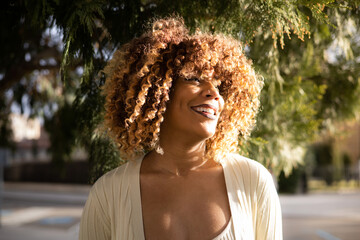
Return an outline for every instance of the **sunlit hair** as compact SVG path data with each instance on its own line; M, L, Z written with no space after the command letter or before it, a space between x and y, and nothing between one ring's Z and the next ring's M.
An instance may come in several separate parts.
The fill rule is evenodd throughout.
M206 155L219 162L228 152L237 152L239 132L243 138L248 136L255 122L255 118L259 105L259 94L263 83L256 75L251 66L251 62L246 59L240 43L231 37L198 32L190 36L181 18L167 18L155 21L150 30L139 37L124 45L114 55L104 70L107 77L104 89L106 97L106 105L105 124L119 148L122 158L128 160L154 149L158 148L159 137L161 137L160 126L163 121L167 103L170 99L170 91L173 84L179 76L186 78L197 77L201 79L216 79L221 81L219 90L225 101L225 107L220 116L215 135L206 140Z

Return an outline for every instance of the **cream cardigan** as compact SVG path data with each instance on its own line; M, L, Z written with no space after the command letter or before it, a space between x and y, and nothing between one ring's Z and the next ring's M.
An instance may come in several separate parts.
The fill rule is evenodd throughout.
M143 157L139 159L129 162L109 172L102 177L95 183L90 192L89 197L84 208L80 224L79 239L82 240L144 240L143 224L140 191L140 183L139 178L140 168ZM236 240L282 240L282 221L281 210L278 196L273 181L271 174L259 163L236 154L232 154L221 162L224 172L229 202L235 233Z

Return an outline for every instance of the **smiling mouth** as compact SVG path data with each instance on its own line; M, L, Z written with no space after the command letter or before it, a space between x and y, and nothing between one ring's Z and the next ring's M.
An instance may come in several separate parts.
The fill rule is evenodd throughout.
M207 118L214 120L216 120L216 114L215 116L216 112L215 113L214 109L207 107L191 107L191 109L195 111L197 113Z

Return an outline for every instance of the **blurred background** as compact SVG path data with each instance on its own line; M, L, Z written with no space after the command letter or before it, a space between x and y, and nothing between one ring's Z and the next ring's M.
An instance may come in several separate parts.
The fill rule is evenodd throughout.
M178 2L145 0L132 1L120 0L47 0L13 0L0 3L0 139L0 200L1 218L0 239L76 239L79 219L91 185L99 176L122 163L114 145L102 128L104 98L101 93L104 77L101 71L116 49L144 31L151 19L175 14L183 17L190 29L230 35L243 42L244 51L265 83L261 98L262 106L257 118L257 126L248 140L239 137L240 153L260 162L272 172L277 184L282 204L285 240L318 239L331 239L354 240L360 238L360 58L360 1L333 1L329 0L297 1L252 1L248 0L200 1L183 0Z

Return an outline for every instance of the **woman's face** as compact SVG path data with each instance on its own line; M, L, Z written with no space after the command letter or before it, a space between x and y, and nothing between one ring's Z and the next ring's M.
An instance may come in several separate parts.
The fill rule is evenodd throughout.
M175 82L174 89L170 96L170 100L167 107L162 128L167 128L171 133L184 136L188 136L200 140L204 140L213 136L216 130L217 123L221 112L224 106L224 101L217 88L221 81L210 80L204 80L196 78L192 78L186 79L180 76Z

